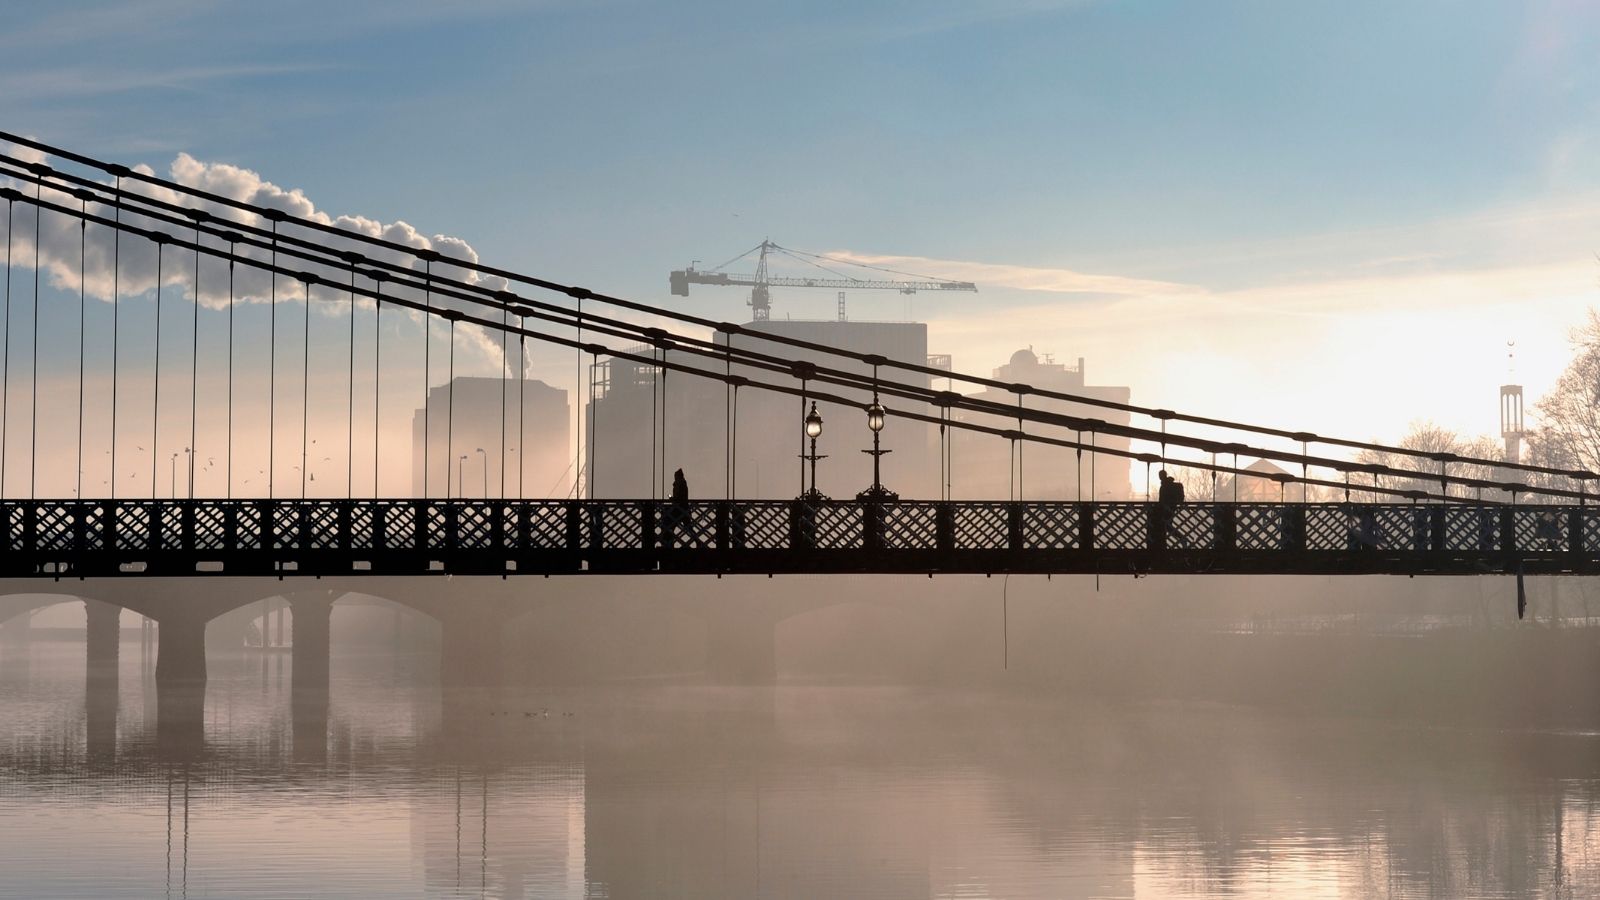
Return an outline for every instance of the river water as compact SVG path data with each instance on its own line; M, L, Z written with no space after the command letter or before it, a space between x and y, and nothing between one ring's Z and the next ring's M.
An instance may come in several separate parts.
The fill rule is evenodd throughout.
M1600 735L1576 731L1430 725L1384 718L1282 713L1200 701L1069 701L978 692L855 685L730 688L644 680L585 689L443 689L426 659L395 654L338 655L326 703L294 699L286 654L243 650L213 657L200 720L188 731L158 728L155 688L137 643L124 643L118 679L87 685L81 644L41 641L0 649L0 896L11 897L863 897L1600 897Z

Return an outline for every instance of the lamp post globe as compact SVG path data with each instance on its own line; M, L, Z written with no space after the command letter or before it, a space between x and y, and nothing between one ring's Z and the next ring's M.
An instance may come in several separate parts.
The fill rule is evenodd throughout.
M875 433L881 432L885 424L885 409L875 400L866 410L867 420L869 429Z
M815 441L822 433L823 420L814 401L804 420L805 433L811 440Z

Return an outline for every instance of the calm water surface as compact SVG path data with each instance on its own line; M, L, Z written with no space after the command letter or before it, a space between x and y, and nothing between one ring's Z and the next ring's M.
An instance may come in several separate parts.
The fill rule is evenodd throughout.
M41 642L0 649L0 894L9 897L869 897L1600 897L1600 735L1426 726L1401 721L1281 714L1199 703L1094 704L915 689L845 686L740 689L661 683L560 690L442 690L425 661L387 655L336 659L327 705L291 696L287 657L242 651L212 658L212 675L195 728L158 727L155 690L135 643L124 643L119 679L86 685L81 645Z

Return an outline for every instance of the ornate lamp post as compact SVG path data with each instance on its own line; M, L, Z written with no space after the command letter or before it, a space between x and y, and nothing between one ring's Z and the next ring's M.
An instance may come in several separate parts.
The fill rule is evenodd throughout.
M816 461L827 456L816 454L817 439L822 433L823 420L814 400L803 421L805 433L809 440L809 453L803 454L801 458L810 462L810 487L802 492L802 499L812 502L819 501L825 498L816 487Z
M857 500L872 502L888 502L898 500L898 494L888 490L881 485L880 464L882 455L893 451L880 448L880 434L886 423L886 414L875 393L872 404L866 409L867 423L873 435L873 449L861 451L873 456L873 483L870 488L857 494Z

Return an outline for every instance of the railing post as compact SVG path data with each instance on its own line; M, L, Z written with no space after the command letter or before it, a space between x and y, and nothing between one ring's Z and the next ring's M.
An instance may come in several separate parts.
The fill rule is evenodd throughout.
M413 536L414 550L419 553L425 553L431 546L431 517L429 513L429 501L419 499L411 501L413 509L413 518L416 525Z
M1232 551L1236 549L1237 541L1237 509L1235 504L1227 503L1215 504L1216 537L1217 549L1221 551Z
M1015 551L1023 550L1023 501L1016 501L1008 504L1007 513L1007 533L1008 549Z
M1447 535L1448 506L1442 503L1438 505L1427 507L1430 511L1430 546L1433 551L1442 551L1446 549Z
M374 552L387 549L387 514L389 507L385 504L374 504L372 515L372 528L371 547Z
M716 501L715 508L715 538L717 547L720 551L729 549L730 523L730 512L731 500Z
M581 500L573 500L566 503L565 529L566 541L566 549L570 552L576 553L582 551L582 516L583 512Z
M36 504L32 501L26 501L23 506L23 543L26 550L30 553L37 552L38 546Z
M526 551L531 549L531 521L529 504L525 501L519 499L511 508L514 512L515 549L519 551Z
M1305 508L1302 504L1282 506L1282 529L1284 545L1284 549L1288 551L1304 551L1306 547L1306 529Z
M87 536L87 512L91 505L78 499L75 503L73 547L76 553L83 553L87 548L88 543Z
M1096 524L1095 520L1096 504L1091 501L1081 501L1077 504L1078 510L1078 550L1091 550L1095 548L1096 534Z
M1568 507L1568 550L1572 553L1581 553L1584 549L1584 521L1586 509L1582 504L1576 507Z
M340 552L349 553L353 548L352 519L352 505L355 501L347 499L338 501L337 526L337 534Z
M275 552L277 548L277 530L275 501L269 500L255 501L261 526L262 549L270 554Z
M954 548L954 505L950 502L941 502L936 509L936 548L942 554L951 552Z
M309 501L301 500L292 502L295 514L298 549L302 553L309 551L313 546L314 531L312 525L313 517L309 512Z
M196 543L195 538L195 502L191 499L181 501L180 514L180 529L184 551L194 552Z
M1516 508L1514 504L1502 507L1500 511L1500 548L1503 552L1512 553L1516 552L1515 516Z
M665 505L653 500L643 502L640 518L641 527L640 546L645 549L671 549L674 542L673 536L667 533L669 523L665 518Z
M792 548L806 550L813 549L815 545L815 508L802 499L790 500L790 544Z

